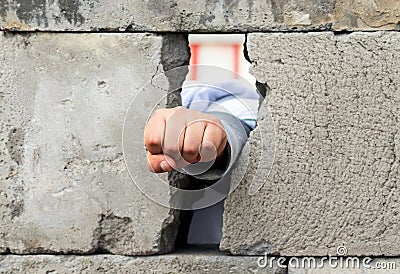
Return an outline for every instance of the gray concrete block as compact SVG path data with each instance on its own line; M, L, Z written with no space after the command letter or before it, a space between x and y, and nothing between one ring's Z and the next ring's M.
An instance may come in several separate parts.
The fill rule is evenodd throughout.
M395 0L382 0L366 1L360 0L352 1L340 0L336 2L335 9L333 14L335 19L334 26L335 31L336 30L400 30L400 2Z
M39 2L20 0L6 1L2 0L0 4L0 29L15 30L30 30L99 31L208 31L212 32L219 31L229 32L234 31L248 32L253 31L300 30L322 29L326 30L383 29L398 29L399 17L399 4L397 0L351 1L342 0L338 1L329 0L315 1L300 0L270 1L253 0L239 1L212 0L190 1L185 0L163 1L148 1L140 0L136 1L120 0L112 4L105 0L93 1L63 0Z
M72 0L64 1L32 2L22 0L0 1L0 25L1 29L22 30L79 30L89 31L93 30L110 31L212 31L240 31L244 32L256 30L311 29L325 29L330 27L331 20L335 0L324 0L317 3L304 0L298 1L293 0L285 1L262 1L258 0L236 1L210 0L192 1L183 0L165 1L161 0L155 1L137 1L121 0L111 3L105 0L95 1L82 1Z
M124 117L135 92L156 74L163 71L161 53L163 45L162 36L143 34L51 34L15 35L0 33L0 113L0 164L0 251L16 253L89 253L97 251L105 251L118 254L150 254L170 251L173 247L177 223L177 212L157 205L142 194L135 186L129 176L124 163L121 138ZM137 113L143 116L149 115L138 108ZM151 98L155 94L142 94ZM152 89L157 93L166 91Z
M275 162L270 171L262 161L258 166L255 158L251 161L241 185L229 196L225 203L224 227L221 248L236 254L262 254L266 252L291 256L335 254L337 246L346 246L349 255L400 255L399 242L400 217L398 207L400 193L398 189L400 158L400 136L399 131L400 109L400 54L400 33L392 32L360 33L336 35L330 32L301 34L248 34L248 45L249 58L253 63L252 73L259 81L268 85L267 98L259 115L259 127L264 127L260 135L271 135L265 107L268 107L273 118L276 149ZM256 131L249 140L250 151L253 155L268 154L263 151ZM257 171L265 185L252 197L247 193Z
M204 252L188 253L183 253L156 256L134 257L130 257L111 255L77 256L31 255L22 256L12 255L6 255L0 256L0 273L265 273L272 274L285 273L283 270L275 267L265 268L259 268L257 264L257 259L253 257L235 257L213 252Z

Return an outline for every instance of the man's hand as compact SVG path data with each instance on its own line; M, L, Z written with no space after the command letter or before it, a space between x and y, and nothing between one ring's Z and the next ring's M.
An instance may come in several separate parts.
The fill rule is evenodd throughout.
M177 168L182 168L192 163L201 162L208 162L219 158L223 154L227 141L227 136L220 120L213 115L207 114L194 110L190 110L184 107L178 107L170 109L157 109L149 120L144 132L144 142L148 151L147 156L148 166L150 171L158 173L171 171Z

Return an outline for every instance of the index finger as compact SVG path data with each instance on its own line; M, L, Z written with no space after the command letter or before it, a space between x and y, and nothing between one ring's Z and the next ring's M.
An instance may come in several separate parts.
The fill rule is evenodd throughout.
M157 113L154 113L152 117L149 120L144 131L144 142L147 149L153 155L162 153L162 146L164 137L165 125L165 117L162 115L157 115Z

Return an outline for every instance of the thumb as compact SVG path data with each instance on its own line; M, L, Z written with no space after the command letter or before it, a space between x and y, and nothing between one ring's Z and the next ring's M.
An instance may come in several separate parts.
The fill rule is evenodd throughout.
M172 158L166 155L162 154L154 154L154 155L149 152L147 154L147 159L148 167L149 171L156 173L169 172L173 170L173 166L176 162Z

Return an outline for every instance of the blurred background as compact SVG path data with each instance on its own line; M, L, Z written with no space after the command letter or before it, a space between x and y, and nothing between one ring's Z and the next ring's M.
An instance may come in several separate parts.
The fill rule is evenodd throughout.
M238 79L238 74L254 86L256 80L249 72L250 63L245 59L243 51L243 44L245 40L245 34L189 34L189 44L191 51L190 65L206 65L220 67L229 70L221 76L221 73L216 74L209 70L205 69L201 69L201 66L190 67L189 80L214 81L223 81L233 79Z

